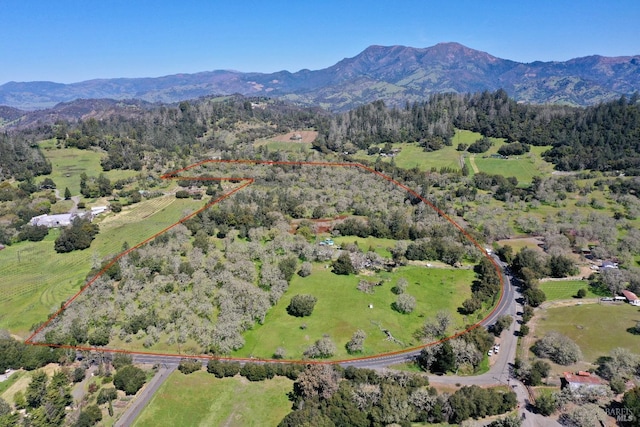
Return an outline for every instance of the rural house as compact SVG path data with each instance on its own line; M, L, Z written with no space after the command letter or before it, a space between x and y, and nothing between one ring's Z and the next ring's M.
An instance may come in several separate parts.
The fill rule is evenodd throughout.
M563 384L567 387L569 387L573 392L581 388L592 389L601 389L605 390L608 386L605 381L596 376L584 371L580 371L576 373L566 372L563 373Z

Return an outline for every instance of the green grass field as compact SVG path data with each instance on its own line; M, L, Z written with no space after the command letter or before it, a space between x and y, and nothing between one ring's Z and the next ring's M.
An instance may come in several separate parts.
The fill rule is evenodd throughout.
M187 375L175 370L155 394L150 402L133 424L137 427L151 426L155 427L166 426L276 426L291 410L291 404L286 394L292 390L292 381L283 377L276 377L271 380L259 382L250 382L244 378L238 376L231 378L218 379L203 371Z
M264 325L257 325L245 334L246 345L233 356L271 357L278 346L285 348L287 359L300 359L304 350L325 334L329 334L337 347L336 358L349 357L344 347L356 329L363 329L367 334L363 356L398 350L404 347L387 340L379 326L385 328L406 345L418 345L412 334L423 324L426 316L430 316L443 309L452 313L455 325L449 331L463 326L464 321L457 311L463 300L470 296L470 285L475 274L470 270L435 269L413 266L402 267L393 273L381 273L375 276L337 276L322 264L314 266L313 274L305 278L295 276L286 294L268 313ZM406 292L417 299L416 309L410 314L399 314L390 307L397 297L391 290L399 277L407 278L409 285ZM302 318L292 317L285 311L292 297L297 294L313 294L318 300L311 316ZM372 281L391 279L368 295L356 289L359 280L364 279Z
M83 172L90 176L98 176L101 172L112 181L133 177L139 174L140 172L129 170L113 170L106 172L102 172L100 161L104 154L91 150L82 150L75 148L56 148L55 144L55 140L46 140L39 144L45 156L52 163L52 173L38 178L38 181L48 177L52 179L56 184L62 195L66 186L74 196L80 193L80 176Z
M25 371L17 371L12 374L7 380L0 382L0 397L22 377L27 374L26 373Z
M265 146L272 152L287 152L302 153L306 153L310 152L312 145L311 143L297 142L288 142L265 140L267 141L260 141L255 144L256 147Z
M595 362L598 357L607 355L613 348L624 347L636 354L640 353L640 336L628 332L628 328L633 328L640 319L640 308L626 304L587 304L564 307L549 308L536 314L538 318L535 335L541 338L546 332L556 331L568 336L578 344L583 353L585 361Z
M124 242L128 242L129 246L133 246L158 232L182 218L186 212L190 212L202 206L204 202L166 196L145 201L125 208L118 215L112 214L97 222L100 227L100 232L89 249L63 254L56 253L54 249L54 241L59 234L59 230L51 230L48 236L41 242L23 242L7 247L2 251L0 259L0 275L3 279L0 285L0 327L26 338L30 327L37 322L43 321L60 307L60 304L72 296L79 290L91 268L94 257L100 259L120 253Z
M545 293L547 301L573 299L576 295L579 289L583 288L587 290L587 294L585 298L597 298L598 296L590 289L588 281L574 280L563 281L549 281L541 282L539 286ZM576 299L576 303L580 301L580 299Z
M496 154L501 145L505 143L504 139L498 138L491 138L494 143L492 147L485 153L475 155L465 152L456 151L458 144L463 143L468 145L482 138L481 134L466 130L456 130L452 146L446 146L439 150L432 152L425 152L421 147L414 143L394 144L394 147L401 148L400 152L395 156L394 161L398 167L409 169L416 167L421 170L439 169L445 167L459 170L462 157L472 175L474 170L472 162L477 166L479 172L509 176L515 176L522 187L531 183L533 176L550 174L553 169L553 165L543 160L540 155L550 147L531 147L531 152L524 155L507 159L489 158L490 154ZM377 156L369 156L363 151L359 151L354 157L374 161ZM390 161L388 157L383 161Z
M357 242L359 247L363 252L367 252L372 247L376 253L385 258L391 258L391 254L390 249L394 247L396 241L392 239L387 239L372 237L363 238L355 236L339 236L334 238L333 237L334 242L339 245L344 245L348 243L352 243Z

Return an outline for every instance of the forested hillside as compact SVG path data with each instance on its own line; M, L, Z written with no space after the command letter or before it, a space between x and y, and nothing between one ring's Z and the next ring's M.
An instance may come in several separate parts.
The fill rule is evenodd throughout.
M426 151L438 150L444 145L451 145L454 128L476 131L487 137L505 138L508 142L554 147L544 154L545 159L555 164L558 170L578 170L617 171L632 175L640 175L640 107L638 95L628 99L623 97L616 101L584 109L559 106L537 106L518 103L508 97L505 91L500 90L494 93L485 92L469 95L448 94L431 96L428 100L420 103L407 104L403 109L387 108L382 101L360 107L346 113L333 116L323 129L315 144L318 149L352 153L359 149L367 149L373 144L417 141Z
M38 148L36 141L42 138L43 134L37 130L32 131L26 131L16 135L0 134L0 179L7 179L13 177L20 180L24 180L34 176L46 174L51 172L51 166L44 157L42 153Z

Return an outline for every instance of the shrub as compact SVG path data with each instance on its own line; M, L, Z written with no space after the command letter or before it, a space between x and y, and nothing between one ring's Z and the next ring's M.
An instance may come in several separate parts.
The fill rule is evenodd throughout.
M202 361L195 359L182 359L178 367L179 371L186 375L201 370L202 366Z
M499 337L506 328L507 330L513 321L513 318L509 315L501 315L497 320L490 328L492 333L496 336Z
M345 275L354 274L355 270L351 261L349 254L345 251L343 251L336 261L333 262L332 267L332 271L336 274L341 275Z
M467 148L467 151L471 153L483 153L487 151L488 151L492 144L492 142L489 138L485 137L482 138L478 140L477 140L473 143Z
M360 352L364 349L364 341L366 338L366 334L363 330L359 329L355 331L350 341L346 345L346 349L350 354Z
M111 202L110 205L111 212L118 213L122 211L122 206L120 203L116 202Z
M306 349L303 353L305 357L314 358L327 358L333 356L336 350L336 347L334 343L328 336L324 336L324 337L318 340L311 346Z
M117 392L115 388L102 388L98 394L96 401L98 405L117 399Z
M286 350L282 347L278 347L275 351L273 355L273 358L276 359L284 359L286 356Z
M224 362L217 360L209 360L207 367L207 372L214 374L217 378L232 377L239 373L241 367L238 362Z
M72 425L75 427L89 427L94 425L102 420L102 412L100 408L96 405L88 405L85 409L81 411L79 416L75 424Z
M81 382L85 377L86 371L83 367L76 367L73 372L72 375L72 381L75 383Z
M114 355L112 362L113 367L117 370L127 365L132 365L133 361L132 357L130 354L124 353L118 353Z
M273 378L274 374L273 369L269 366L264 364L252 363L246 363L240 370L240 374L246 378L250 381L264 381L262 380Z
M310 275L312 272L312 264L309 262L303 262L299 271L298 270L298 275L302 277L306 277Z
M146 376L143 370L132 365L126 365L117 371L114 377L114 384L116 388L123 391L128 395L136 394L144 384L146 380Z
M393 308L397 311L403 314L408 314L412 312L415 308L416 304L416 299L411 295L405 293L398 295L397 300L393 304Z
M543 358L547 358L561 365L567 365L575 363L583 357L580 349L577 344L567 337L557 332L550 332L541 339L536 342L533 348L534 353L539 357Z
M310 316L312 313L317 300L313 295L303 294L299 294L292 297L291 301L287 308L287 312L291 315L297 317L301 317Z

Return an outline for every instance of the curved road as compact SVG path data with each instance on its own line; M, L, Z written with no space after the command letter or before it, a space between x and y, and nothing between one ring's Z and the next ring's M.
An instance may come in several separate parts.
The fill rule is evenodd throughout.
M455 385L476 385L480 386L505 385L512 387L518 397L519 404L518 413L523 417L523 426L527 427L548 426L556 426L561 425L554 420L531 412L528 390L524 385L511 376L511 366L515 359L519 326L519 322L514 321L508 330L503 332L500 350L488 372L475 376L429 376L430 384ZM486 318L479 322L479 327L487 327L495 322L497 318L503 315L509 315L516 320L521 313L522 307L516 302L521 296L512 283L512 279L506 265L494 256L494 259L503 271L504 287L502 296L494 311ZM419 355L421 349L413 349L406 352L363 359L336 362L345 367L350 366L373 369L384 369L392 365L413 360ZM123 415L118 424L123 426L130 425L141 410L149 400L153 393L168 376L163 368L162 373L153 379L154 387L149 387L135 400L140 402L135 404ZM182 358L191 356L178 355L172 356L148 354L134 354L135 363L159 364L174 371ZM256 358L255 362L268 362Z

